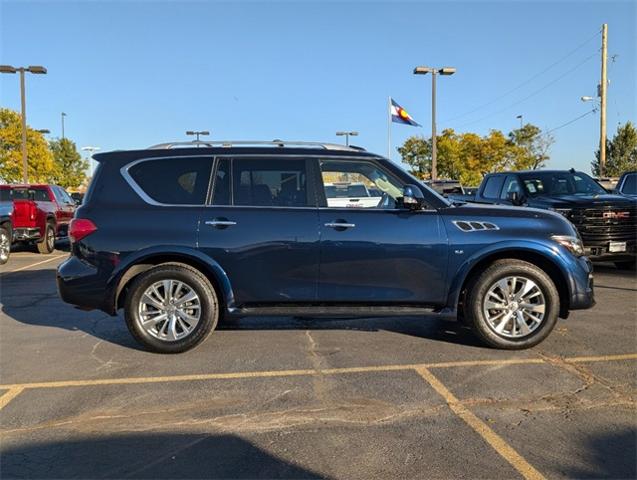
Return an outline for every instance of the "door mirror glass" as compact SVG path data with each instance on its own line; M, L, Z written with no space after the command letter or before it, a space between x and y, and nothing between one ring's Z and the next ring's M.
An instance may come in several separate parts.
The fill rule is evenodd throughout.
M420 188L414 185L407 185L403 187L403 193L402 202L404 207L411 210L420 210L425 208L425 201L424 196Z
M511 202L513 205L518 206L523 204L523 198L518 191L512 191L507 193L507 200Z

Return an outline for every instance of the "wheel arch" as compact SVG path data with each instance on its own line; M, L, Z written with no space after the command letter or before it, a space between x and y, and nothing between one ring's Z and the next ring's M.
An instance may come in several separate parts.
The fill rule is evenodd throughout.
M220 298L223 308L227 309L234 305L234 297L228 276L221 266L214 260L203 255L199 251L189 250L176 251L174 247L169 250L155 249L138 254L124 265L120 264L109 280L110 288L113 293L112 302L113 313L123 306L127 289L136 276L158 265L168 263L179 263L191 266L203 273L212 284Z
M470 281L482 272L489 265L498 260L507 259L513 259L525 261L537 266L547 273L557 288L560 300L560 308L559 317L567 318L570 307L571 292L573 291L572 280L560 261L555 252L546 247L538 248L534 246L515 246L507 245L494 248L473 257L464 263L452 281L448 301L448 308L457 309L458 313L462 315L463 302L466 288Z

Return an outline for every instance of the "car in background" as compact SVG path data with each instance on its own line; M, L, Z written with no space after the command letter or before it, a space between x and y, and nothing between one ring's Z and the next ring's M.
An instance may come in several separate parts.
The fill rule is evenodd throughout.
M2 186L2 189L11 189L14 209L13 222L13 241L35 244L39 253L46 254L54 251L56 238L66 237L69 224L74 214L76 206L74 201L64 189L56 185L39 184Z
M81 205L82 202L84 197L84 193L80 192L74 192L70 193L71 198L75 201L76 205Z
M613 261L619 269L634 269L637 256L637 199L607 192L597 181L584 173L572 170L540 170L494 173L485 176L475 196L452 196L453 200L489 204L521 206L551 210L561 214L575 225L583 241L586 254L593 261Z
M618 181L618 177L595 177L594 180L608 192L613 192L616 186Z
M12 197L12 192L10 188L0 188L0 265L5 264L9 261L12 240L13 224L13 215L14 209Z
M437 180L435 181L426 181L425 184L440 194L446 197L449 195L463 195L466 193L465 190L459 181L455 180Z
M382 191L376 188L368 188L363 182L335 182L325 184L325 190L327 201L329 207L341 207L362 208L373 207L377 206L382 199Z
M616 193L632 197L637 197L637 172L634 171L630 172L625 172L620 178L615 189Z
M103 152L92 157L99 163L83 204L70 226L71 256L57 268L58 291L64 301L84 309L100 309L114 316L121 308L131 334L150 350L166 353L184 352L202 342L222 318L252 316L342 317L417 316L424 321L431 316L461 318L490 346L507 349L525 349L537 344L550 334L559 317L565 318L570 311L594 306L592 267L572 224L556 212L486 205L454 204L421 183L390 160L374 154L341 145L308 143L227 141L163 144L147 150ZM355 178L355 182L335 184L334 179ZM383 193L368 197L371 187ZM350 199L359 199L357 208L350 207Z

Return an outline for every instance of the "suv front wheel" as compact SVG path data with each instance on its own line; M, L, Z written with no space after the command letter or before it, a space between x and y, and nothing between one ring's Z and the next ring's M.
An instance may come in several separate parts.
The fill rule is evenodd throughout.
M546 338L555 326L560 308L558 292L552 280L544 271L532 264L521 260L508 259L495 262L475 278L468 288L465 312L470 324L479 337L490 346L502 349L525 349L536 345Z
M216 327L219 316L219 303L214 288L203 274L189 265L169 263L157 266L141 274L134 279L127 293L125 304L125 315L127 326L134 337L148 349L160 353L179 353L193 348L204 340Z

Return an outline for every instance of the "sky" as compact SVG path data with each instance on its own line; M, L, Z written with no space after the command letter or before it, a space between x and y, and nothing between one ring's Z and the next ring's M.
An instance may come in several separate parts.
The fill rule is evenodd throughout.
M594 102L582 103L580 96L595 96L600 74L601 24L608 23L609 84L608 97L608 132L611 137L620 123L636 120L637 1L471 1L353 2L270 1L252 2L182 1L58 1L0 0L0 63L14 65L44 65L49 74L27 76L27 120L32 127L51 130L50 138L61 137L61 111L66 113L65 134L79 146L98 146L102 151L141 148L166 141L187 140L185 130L211 130L212 139L343 141L334 135L337 130L355 130L361 133L351 142L386 156L388 147L387 101L390 95L424 127L391 126L393 149L411 135L431 135L431 77L411 74L416 65L456 67L456 75L438 78L438 132L445 128L484 134L495 128L507 133L520 125L517 117L551 131L555 139L548 167L588 170L599 141L599 113L592 113L561 127L593 109ZM19 76L4 74L0 76L0 106L20 110ZM399 154L393 150L391 158L399 162Z

